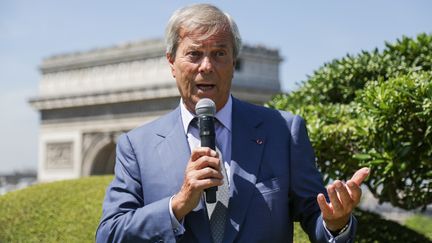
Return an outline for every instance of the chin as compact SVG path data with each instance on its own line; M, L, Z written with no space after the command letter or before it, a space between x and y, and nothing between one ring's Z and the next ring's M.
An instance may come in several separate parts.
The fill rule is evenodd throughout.
M210 94L198 94L196 97L196 101L199 102L197 101L204 98L208 98L214 101L215 101L214 95Z

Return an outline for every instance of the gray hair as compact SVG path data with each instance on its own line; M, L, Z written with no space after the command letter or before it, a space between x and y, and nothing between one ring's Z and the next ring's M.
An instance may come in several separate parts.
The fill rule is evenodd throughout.
M232 17L228 14L223 12L218 8L209 4L195 4L176 10L173 14L170 19L166 28L165 34L166 52L174 58L180 39L180 30L184 29L188 31L200 30L204 33L201 39L204 40L216 33L219 30L228 28L232 35L233 41L233 55L236 59L241 48L241 37L237 26Z

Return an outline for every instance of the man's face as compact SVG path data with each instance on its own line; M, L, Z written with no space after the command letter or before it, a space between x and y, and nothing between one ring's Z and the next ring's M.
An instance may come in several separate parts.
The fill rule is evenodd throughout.
M232 38L230 32L222 30L218 32L206 39L201 40L202 33L198 32L187 33L180 31L180 42L177 49L175 59L167 55L171 68L172 75L176 80L179 91L185 105L189 111L194 112L196 103L203 98L210 98L215 102L217 110L220 110L226 103L230 94L231 81L232 81L235 63L233 55L233 47Z

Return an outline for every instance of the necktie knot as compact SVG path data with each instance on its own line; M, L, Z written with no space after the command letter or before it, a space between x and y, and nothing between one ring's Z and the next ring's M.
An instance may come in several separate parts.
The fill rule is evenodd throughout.
M199 122L198 117L195 117L190 121L189 126L194 128L199 129Z
M199 118L197 117L195 117L190 121L189 126L195 128L199 130ZM214 120L215 130L219 128L220 128L224 127L223 123L219 121L220 120L215 117L214 116Z

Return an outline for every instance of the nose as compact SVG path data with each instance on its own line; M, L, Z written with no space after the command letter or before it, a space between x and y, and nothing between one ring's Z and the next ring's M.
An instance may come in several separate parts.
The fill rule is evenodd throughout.
M199 67L199 72L202 73L208 73L212 72L212 70L213 66L209 57L207 56L205 56L202 60Z

